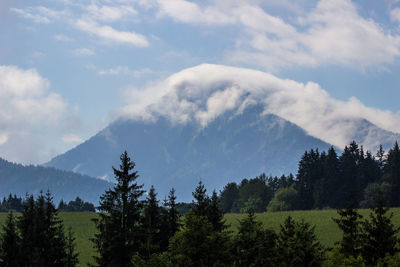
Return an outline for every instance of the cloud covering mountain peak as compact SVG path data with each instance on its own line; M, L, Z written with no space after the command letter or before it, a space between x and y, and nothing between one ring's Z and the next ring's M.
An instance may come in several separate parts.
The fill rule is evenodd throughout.
M355 96L346 101L337 100L330 96L319 84L312 82L302 83L288 79L282 79L272 74L256 70L220 65L203 64L183 70L154 85L141 89L130 89L127 99L129 103L119 111L122 116L137 119L153 121L159 116L168 117L173 123L185 123L189 121L196 121L203 127L225 112L230 111L242 112L249 105L263 105L265 114L273 114L281 117L299 126L311 135L339 147L343 147L354 139L363 144L368 149L373 150L381 143L393 141L386 131L400 134L400 114L365 106ZM376 130L377 127L385 130L383 134ZM364 130L361 138L359 130ZM369 123L371 127L366 127L365 123Z

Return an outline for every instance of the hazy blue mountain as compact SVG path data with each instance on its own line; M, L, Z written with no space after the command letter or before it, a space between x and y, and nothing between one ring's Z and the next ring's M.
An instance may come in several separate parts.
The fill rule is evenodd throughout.
M263 109L259 106L247 109L240 115L234 115L228 112L217 118L203 129L197 123L173 124L167 119L161 117L155 122L148 122L129 120L120 120L113 123L91 138L73 149L52 159L47 165L62 169L69 170L105 179L113 179L111 166L119 167L119 156L125 149L136 163L140 177L138 181L147 187L154 185L162 200L172 187L176 188L179 201L190 201L191 193L200 179L204 182L209 189L220 189L228 182L254 177L264 172L268 175L279 175L283 173L296 172L298 162L304 151L313 148L324 150L328 149L331 145L308 135L299 127L274 115L261 115Z
M99 200L99 196L112 185L111 183L103 180L67 171L59 170L51 167L33 166L25 166L18 164L12 163L0 158L0 197L8 196L11 193L24 198L27 193L37 195L42 189L45 193L48 189L52 193L56 206L61 199L68 201L75 199L78 196L85 200L93 203L97 205Z

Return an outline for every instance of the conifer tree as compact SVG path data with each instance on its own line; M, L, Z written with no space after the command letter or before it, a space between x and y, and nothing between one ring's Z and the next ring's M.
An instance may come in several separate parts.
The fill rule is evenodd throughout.
M206 190L204 185L201 180L193 193L192 191L192 194L195 199L193 203L194 207L193 210L195 215L200 216L206 216L210 200L207 194L206 195Z
M180 215L176 208L176 201L175 190L176 189L172 188L169 193L168 198L164 205L168 207L167 214L167 220L166 220L169 226L169 235L168 239L172 237L179 229L181 225L179 221Z
M161 212L156 195L157 195L153 186L151 186L147 198L143 216L143 226L145 234L145 239L144 248L145 252L144 255L148 260L152 254L158 252L160 248L160 238L159 233L160 235Z
M120 157L121 163L119 169L113 168L117 183L115 187L106 191L105 194L100 197L99 218L94 221L99 232L95 236L92 240L99 255L94 258L98 266L132 266L131 260L133 255L139 251L143 241L143 234L140 230L140 213L143 207L143 203L139 198L145 193L142 189L143 185L138 185L136 179L139 177L137 171L133 171L135 164L129 157L126 151Z
M3 232L0 241L0 266L9 267L17 267L21 266L20 257L21 257L20 242L21 242L20 237L17 231L17 228L15 218L12 212L10 212L7 217L5 224L3 226Z
M379 259L383 259L387 255L394 255L398 250L399 240L397 236L399 228L395 227L392 221L393 213L387 214L388 210L385 206L385 201L381 193L379 194L376 200L376 205L373 209L370 215L370 221L365 221L363 225L362 248L361 246L362 255L368 265L375 266Z
M271 230L263 230L262 224L261 222L257 222L253 211L249 210L247 217L239 221L239 226L238 233L233 240L232 253L234 256L234 266L241 266L245 267L250 266L275 266L279 265L277 261L276 238L276 234Z
M321 266L323 259L323 249L316 237L313 227L303 221L299 222L296 222L289 216L281 227L281 229L278 235L277 243L278 249L278 254L280 266L305 266L310 267L317 266Z
M71 227L68 229L68 233L66 239L66 257L64 265L66 267L73 267L77 265L78 265L79 261L78 257L79 255L75 250L76 245L75 244L75 238L73 235Z
M340 216L340 219L332 219L338 226L342 230L343 234L342 240L340 242L341 248L341 252L346 256L352 256L356 258L360 252L361 238L360 220L362 217L355 208L354 199L352 196L349 201L346 208L342 210L337 211Z
M400 189L400 149L398 144L396 140L393 148L388 151L387 158L385 162L384 169L384 180L388 182L392 187L390 198L388 199L389 203L388 202L389 206L400 206L400 193L399 195Z
M226 224L225 226L224 214L221 209L219 203L219 199L215 190L214 190L211 197L207 211L207 217L212 225L215 231L219 231L220 232L227 228Z

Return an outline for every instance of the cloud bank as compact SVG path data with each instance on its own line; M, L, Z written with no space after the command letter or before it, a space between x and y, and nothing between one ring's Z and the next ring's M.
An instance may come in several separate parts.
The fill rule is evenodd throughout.
M203 127L228 110L241 113L247 106L256 104L264 106L264 113L277 115L303 128L308 134L321 139L338 147L343 147L359 135L358 131L362 125L364 119L385 130L400 133L400 114L368 107L354 97L345 102L333 98L318 84L311 82L305 84L287 79L281 79L269 73L248 69L219 65L203 64L198 66L180 71L157 84L143 89L134 89L130 90L129 104L120 110L120 116L143 120L155 121L158 116L165 116L175 123L185 123L189 121L196 121ZM380 134L370 130L366 130L363 145L368 149L373 150L379 143Z
M47 147L45 142L52 132L51 128L57 127L60 119L66 108L66 103L59 94L49 92L49 82L45 79L34 69L24 70L14 66L0 66L0 156L10 160L24 163L27 162L37 163L49 157Z

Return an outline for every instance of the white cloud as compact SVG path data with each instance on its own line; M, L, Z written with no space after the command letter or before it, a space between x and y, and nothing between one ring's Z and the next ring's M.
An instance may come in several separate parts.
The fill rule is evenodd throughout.
M376 22L371 19L367 19L358 14L355 4L348 0L321 0L317 3L316 7L304 15L299 15L296 19L289 22L280 17L271 15L256 2L242 1L212 1L208 4L203 4L181 0L163 1L159 0L160 16L168 16L179 22L203 25L215 25L219 26L234 25L240 29L235 40L237 47L228 53L226 57L229 61L261 66L270 71L285 68L300 66L314 67L322 65L338 65L358 69L363 71L368 67L393 63L400 55L400 36L387 32ZM396 19L398 10L392 10L392 19Z
M137 78L147 74L151 74L153 72L151 69L147 68L145 68L137 70L130 69L128 66L117 66L116 68L112 68L103 70L98 70L98 74L101 75L127 75L132 76Z
M62 137L62 141L66 143L82 143L84 141L83 138L80 137L74 134L67 134Z
M94 51L90 49L86 48L78 48L80 49L76 49L72 51L75 55L80 56L87 56L94 55Z
M316 83L310 82L305 84L286 79L281 79L271 74L255 70L216 65L203 64L177 73L156 85L141 90L133 89L128 100L129 104L121 110L121 114L136 119L155 120L158 115L166 116L176 123L184 123L190 120L194 120L198 122L204 127L211 121L228 110L241 112L246 105L257 104L263 105L266 113L274 114L300 126L309 134L342 148L357 136L360 124L364 119L386 130L400 133L400 115L392 112L367 107L354 97L347 101L341 101L334 99ZM387 141L385 136L381 136L369 129L364 139L360 141L369 149L374 149L380 142Z
M119 20L124 17L127 16L132 15L136 15L137 11L132 7L127 5L113 6L109 6L105 5L99 6L94 4L90 4L87 8L89 15L93 20L111 22Z
M118 43L122 43L131 44L135 46L144 47L148 47L149 43L145 36L138 34L134 32L120 31L116 30L110 26L101 26L96 23L95 22L81 19L76 21L75 26L80 30L93 34L106 40Z
M54 39L58 41L69 42L73 41L73 39L63 34L57 34L53 36Z
M396 22L400 23L400 8L396 8L394 9L390 12L390 14L391 20Z
M52 136L50 128L58 126L58 122L66 107L65 101L59 95L49 91L49 82L40 76L36 70L32 69L28 70L24 70L14 66L0 66L0 156L10 160L21 162L29 162L38 163L48 157L48 148L44 141Z
M27 19L30 19L37 23L50 23L50 21L46 16L38 15L40 14L35 14L31 13L31 12L16 8L10 8L10 10L18 14Z

